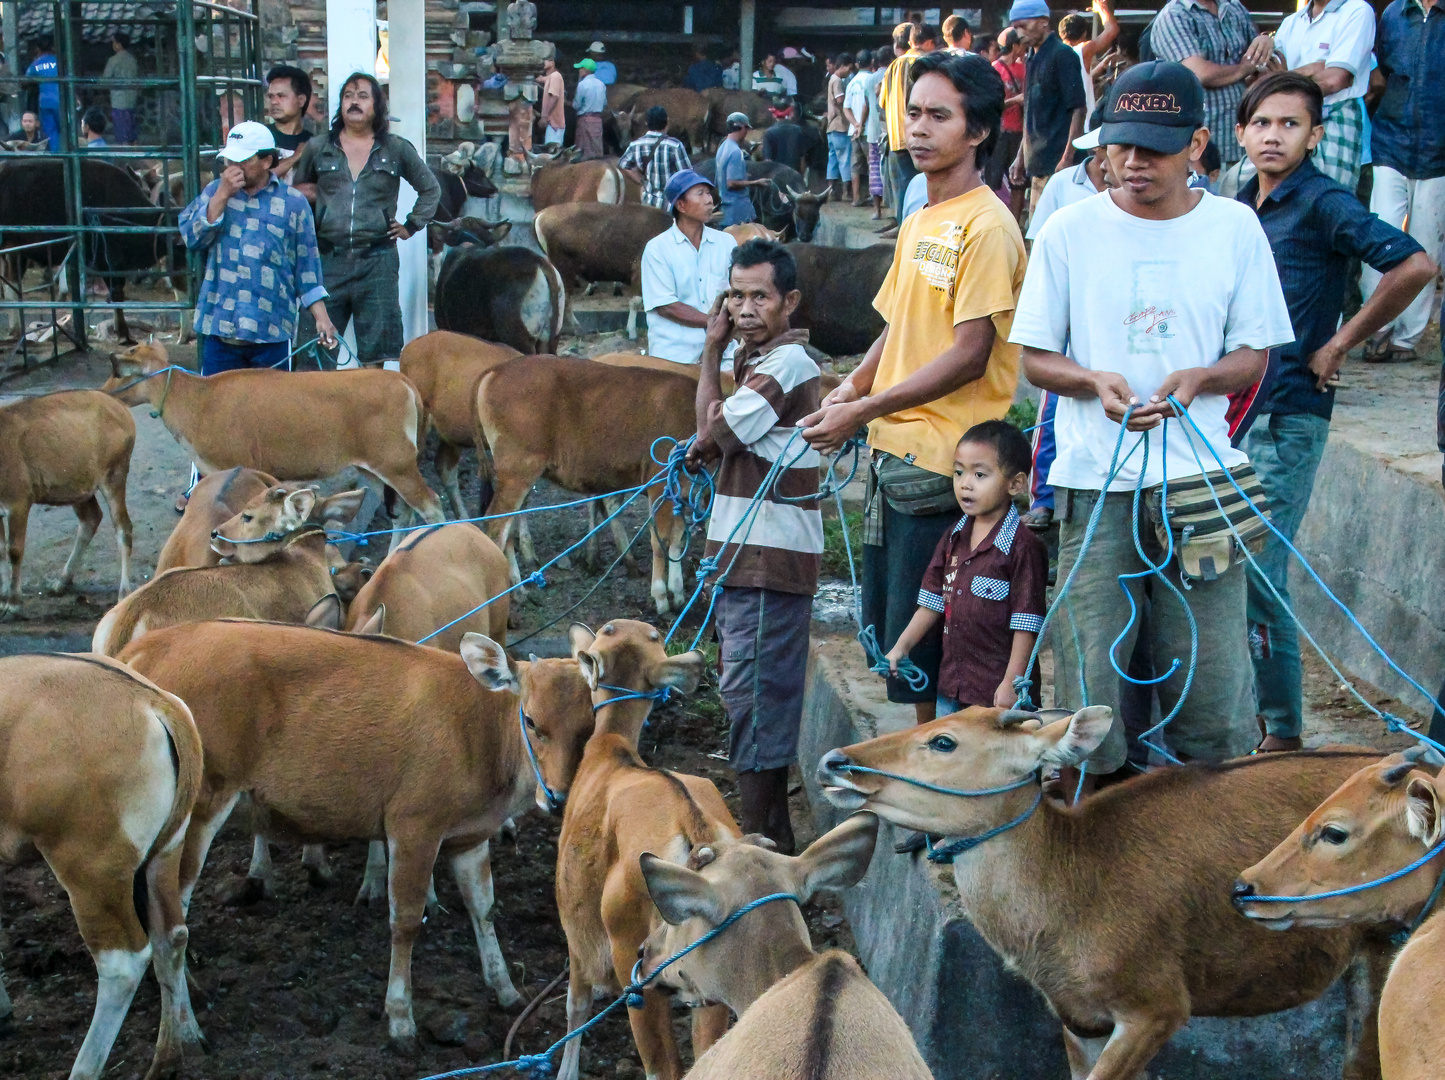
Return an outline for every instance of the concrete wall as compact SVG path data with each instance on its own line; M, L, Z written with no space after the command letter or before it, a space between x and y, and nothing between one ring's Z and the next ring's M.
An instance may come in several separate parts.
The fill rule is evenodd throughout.
M1436 470L1440 459L1435 452L1404 460L1388 454L1378 433L1337 408L1331 437L1318 473L1310 507L1295 543L1329 585L1398 664L1434 695L1445 667L1445 594L1438 586L1445 577L1445 507ZM1291 598L1302 621L1348 673L1357 674L1421 712L1428 713L1429 704L1388 666L1296 563L1291 568ZM1415 446L1429 446L1433 440L1420 439Z
M893 828L882 829L878 849L865 881L842 895L865 969L909 1024L923 1056L939 1080L1064 1080L1068 1075L1059 1025L1036 990L1007 970L962 914L950 870L892 852ZM1340 1075L1345 1039L1344 990L1338 984L1319 1002L1273 1016L1242 1020L1193 1019L1155 1060L1149 1074L1161 1080L1234 1080L1243 1075L1279 1080L1323 1080ZM812 777L812 766L825 751L911 724L911 708L890 705L851 637L819 637L816 626L799 754L818 831L834 826L840 816L823 798Z

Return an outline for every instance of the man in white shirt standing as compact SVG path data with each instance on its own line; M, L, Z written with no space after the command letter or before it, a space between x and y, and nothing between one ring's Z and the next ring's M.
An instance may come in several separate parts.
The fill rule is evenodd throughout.
M1035 242L1009 340L1023 346L1024 367L1031 383L1060 395L1055 421L1057 456L1051 471L1061 523L1059 581L1079 567L1055 627L1055 699L1070 707L1087 703L1114 708L1114 729L1088 762L1085 781L1126 767L1126 742L1120 714L1120 679L1110 659L1132 655L1138 623L1120 582L1138 605L1147 566L1134 547L1136 534L1150 562L1165 561L1154 523L1165 477L1171 485L1204 472L1243 465L1248 459L1228 443L1227 395L1252 385L1265 369L1268 348L1293 340L1289 315L1265 234L1248 206L1188 188L1189 158L1207 142L1203 87L1189 69L1175 62L1145 62L1126 71L1110 90L1100 134L1119 186L1054 212ZM1178 757L1215 762L1249 750L1257 736L1246 623L1246 576L1233 549L1223 565L1196 566L1186 596L1198 629L1198 663L1191 665L1190 623L1175 594L1156 584L1150 630L1156 667L1174 672L1154 686L1165 716L1179 703L1188 675L1193 686L1169 728L1154 737ZM1082 562L1079 557L1088 523L1102 498L1097 530ZM1176 587L1182 587L1177 537L1174 557L1162 571ZM1136 487L1142 491L1137 532L1133 518ZM1232 493L1228 480L1214 478L1222 497ZM1110 462L1117 446L1121 465L1111 479ZM1198 430L1176 415L1172 395Z
M858 50L856 73L848 80L844 101L844 115L849 125L848 132L851 143L851 171L854 190L853 206L862 206L867 204L868 147L864 137L868 109L867 90L873 76L873 55L870 49Z
M646 243L641 264L642 301L648 316L648 355L680 363L698 364L704 347L711 310L718 296L728 288L730 258L737 243L731 235L705 226L717 205L714 186L696 171L685 170L672 175L665 188L665 207L674 217L674 226Z
M1091 152L1091 156L1081 163L1054 174L1047 182L1029 222L1026 238L1031 241L1036 239L1050 216L1058 210L1090 197L1107 188L1118 186L1110 176L1107 152L1099 145L1100 131L1096 128L1072 141L1076 149Z
M1314 0L1284 19L1275 35L1276 52L1287 68L1313 78L1325 95L1324 134L1311 159L1316 168L1353 191L1360 181L1365 119L1364 97L1369 88L1370 58L1375 42L1376 20L1374 9L1364 0Z

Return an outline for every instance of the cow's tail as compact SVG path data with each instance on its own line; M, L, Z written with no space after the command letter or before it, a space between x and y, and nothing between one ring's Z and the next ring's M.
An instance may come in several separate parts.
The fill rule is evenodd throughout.
M489 441L486 432L486 416L487 410L482 400L483 392L490 382L494 373L490 371L483 375L477 386L477 419L474 438L477 461L477 475L479 494L479 514L486 515L495 492L496 472Z
M534 231L538 244L544 254L551 258L546 232L546 227L550 222L551 216L548 212L549 208L545 208L534 217Z

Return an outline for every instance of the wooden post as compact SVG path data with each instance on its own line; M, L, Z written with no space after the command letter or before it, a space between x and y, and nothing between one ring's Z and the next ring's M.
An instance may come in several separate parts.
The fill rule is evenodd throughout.
M752 90L752 73L754 69L754 59L756 0L740 0L740 44L739 85L741 89Z

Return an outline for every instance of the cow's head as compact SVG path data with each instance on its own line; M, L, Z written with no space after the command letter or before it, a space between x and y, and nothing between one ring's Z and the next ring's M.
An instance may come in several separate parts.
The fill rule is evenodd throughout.
M343 603L349 607L365 584L374 575L375 569L370 560L364 558L347 562L334 563L331 568L333 588Z
M827 753L818 764L817 779L830 803L848 811L868 809L901 826L943 836L975 836L1021 813L1038 792L1028 784L1002 794L970 798L936 792L901 779L850 770L855 765L950 789L975 791L1005 787L1049 766L1076 767L1104 740L1114 720L1111 708L1093 705L1070 715L1065 710L1036 713L975 707L920 725Z
M321 498L314 489L290 484L277 484L258 496L211 533L211 548L219 555L235 563L256 563L280 549L289 534L305 526L339 525L350 521L358 511L364 496L364 490L356 489Z
M569 659L539 659L533 655L527 662L510 661L501 645L483 634L465 633L459 652L474 678L488 690L510 692L518 697L501 706L507 711L500 722L528 740L547 789L564 799L575 776L594 723L591 693L576 661ZM535 787L536 805L545 812L554 812L541 783ZM529 776L534 775L524 747L517 747L521 768ZM516 716L519 704L522 716Z
M792 206L794 234L799 242L811 242L820 220L821 207L830 200L831 191L818 195L806 190L800 192L784 185L778 189L783 202Z
M1365 768L1353 775L1266 857L1241 873L1232 897L1240 913L1276 930L1292 926L1333 927L1352 922L1404 921L1422 908L1445 866L1445 854L1401 879L1357 893L1328 899L1291 902L1259 902L1253 896L1301 896L1345 888L1383 877L1412 863L1445 839L1445 785L1436 774L1445 761L1433 748L1421 745Z
M627 619L615 619L608 622L596 633L581 623L573 623L568 632L572 655L577 660L593 694L593 703L599 707L619 693L603 686L622 687L629 691L643 693L665 689L688 695L697 689L706 662L701 653L693 650L669 657L659 631L645 622ZM596 729L622 735L635 748L652 702L644 699L633 699L611 708L599 709Z
M539 170L551 166L569 163L573 155L559 147L555 151L551 152L536 153L524 150L526 161L533 170Z
M163 344L147 342L116 351L111 354L112 376L100 387L104 391L114 393L117 398L128 406L135 406L144 401L156 400L163 391L166 376L156 375L169 365L168 352Z
M695 941L751 901L777 893L792 894L802 904L822 890L847 888L861 879L869 867L876 841L879 819L869 812L851 816L795 857L778 854L768 839L756 836L720 842L693 850L686 867L644 852L639 861L651 897L664 921L649 934L640 951L641 974L651 973L660 962ZM808 930L797 905L782 899L765 904L742 917L740 925L664 968L654 986L675 994L692 1007L723 1002L740 1014L770 987L814 956Z
M475 217L463 217L447 223L431 223L428 227L428 235L434 249L438 249L442 246L451 247L469 246L490 247L495 245L510 233L512 226L510 221L489 222Z

